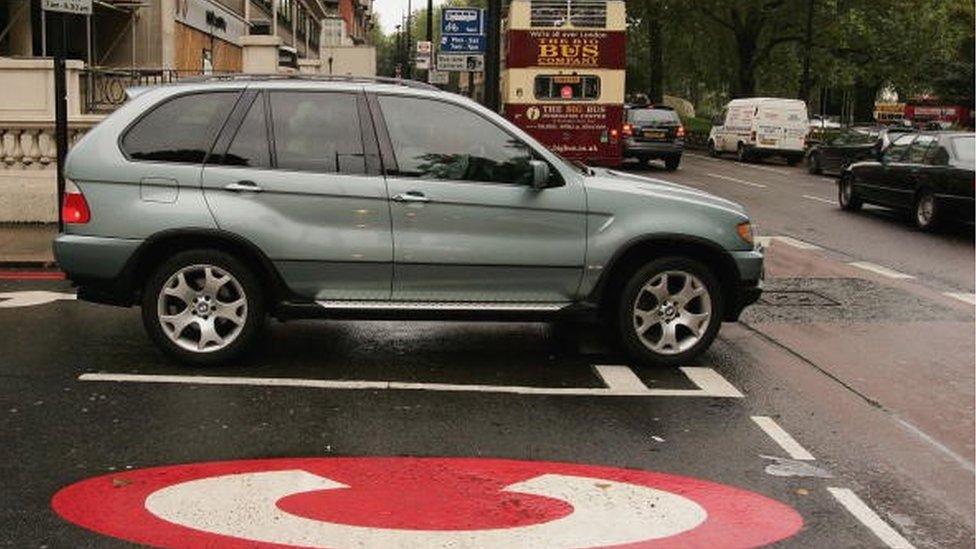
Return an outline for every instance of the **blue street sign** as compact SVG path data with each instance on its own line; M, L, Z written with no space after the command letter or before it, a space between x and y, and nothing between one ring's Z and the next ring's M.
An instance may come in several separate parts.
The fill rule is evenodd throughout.
M485 33L484 16L484 10L473 8L442 8L441 31L442 35L482 35Z
M484 53L486 50L486 37L483 35L442 35L439 48L441 52L464 53Z

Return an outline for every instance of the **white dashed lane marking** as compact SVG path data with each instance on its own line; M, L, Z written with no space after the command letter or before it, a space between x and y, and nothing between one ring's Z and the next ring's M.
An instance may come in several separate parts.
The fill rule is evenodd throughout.
M893 279L914 279L914 276L899 272L880 265L868 262L852 262L848 265L872 272Z
M802 197L811 200L832 205L835 205L835 201L831 199L826 199L826 198L809 195L802 195Z
M546 387L458 384L387 381L306 379L292 378L269 378L217 376L95 373L81 374L78 381L97 382L158 383L181 384L280 387L344 390L406 390L499 393L531 395L576 396L709 397L742 398L743 394L712 368L686 367L679 368L697 388L690 389L647 388L628 366L612 365L595 365L594 372L605 383L606 388L580 387Z
M953 292L943 292L946 296L972 305L976 305L976 294L971 293Z
M766 185L756 183L732 177L711 173L704 174L709 177L730 181L758 188L766 188Z
M770 243L775 240L789 246L805 250L823 250L820 246L786 236L760 236L755 238L756 242L768 247Z
M839 503L845 507L852 515L873 533L888 547L895 549L914 549L913 545L899 533L886 523L851 490L846 488L828 487L827 489Z
M798 460L815 460L814 456L802 446L788 433L771 418L766 416L752 416L751 419L775 442L793 459Z

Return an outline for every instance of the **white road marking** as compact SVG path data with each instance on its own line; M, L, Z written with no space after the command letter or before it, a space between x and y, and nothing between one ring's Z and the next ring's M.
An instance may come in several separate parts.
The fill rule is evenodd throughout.
M768 247L773 240L777 241L796 248L806 250L823 250L820 246L786 236L757 236L755 238L756 242L761 244L765 247Z
M976 294L971 293L951 292L943 292L946 296L972 305L976 305Z
M758 170L765 171L782 175L789 176L793 174L785 170L756 165L747 163L737 162L735 165L752 169Z
M76 294L60 292L40 291L19 291L15 292L0 293L0 309L5 308L16 308L40 305L62 300L76 300Z
M503 492L528 494L565 501L573 511L560 518L542 523L506 528L455 530L429 530L357 526L307 518L289 513L278 507L277 502L286 497L307 492L348 488L345 484L302 470L282 470L225 475L189 481L159 489L146 498L145 507L152 514L166 521L200 531L256 542L317 548L336 547L479 547L494 548L523 547L559 548L619 545L669 537L697 528L709 515L699 504L681 495L645 486L609 480L557 474L544 474L505 486Z
M751 419L775 442L792 458L796 460L815 460L814 456L802 446L788 433L777 424L772 418L765 416L752 416Z
M836 178L821 177L817 178L825 182L836 184L839 180Z
M880 265L868 262L852 262L848 265L875 273L889 278L898 279L914 279L914 276L899 272Z
M802 195L804 198L832 205L836 204L834 200L810 195Z
M473 392L565 396L665 396L742 398L743 394L711 368L685 367L679 368L697 388L693 389L666 389L648 388L631 373L633 380L616 369L628 367L599 365L595 367L596 374L607 384L607 388L580 388L512 386L381 381L305 379L297 378L266 378L222 376L134 374L86 373L79 376L78 381L216 385L282 387L348 390L417 390L455 392Z
M711 173L707 173L704 175L711 177L730 181L758 188L766 188L766 185L756 183L732 177Z
M899 533L885 522L852 491L846 488L828 487L827 489L839 503L843 505L850 513L870 530L888 547L895 549L914 549L913 545Z

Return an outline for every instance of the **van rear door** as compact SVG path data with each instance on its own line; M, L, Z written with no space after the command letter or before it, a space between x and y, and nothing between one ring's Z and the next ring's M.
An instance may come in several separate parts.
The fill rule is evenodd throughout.
M804 142L808 128L807 110L805 104L799 101L766 103L759 107L756 123L756 147L790 151L804 151Z

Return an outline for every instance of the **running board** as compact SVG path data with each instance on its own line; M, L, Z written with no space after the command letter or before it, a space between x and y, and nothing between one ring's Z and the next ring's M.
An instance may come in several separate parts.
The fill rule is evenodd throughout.
M425 302L403 301L360 301L338 300L320 300L316 302L319 306L328 310L361 310L384 311L435 311L482 312L555 312L571 307L573 303L525 302Z

